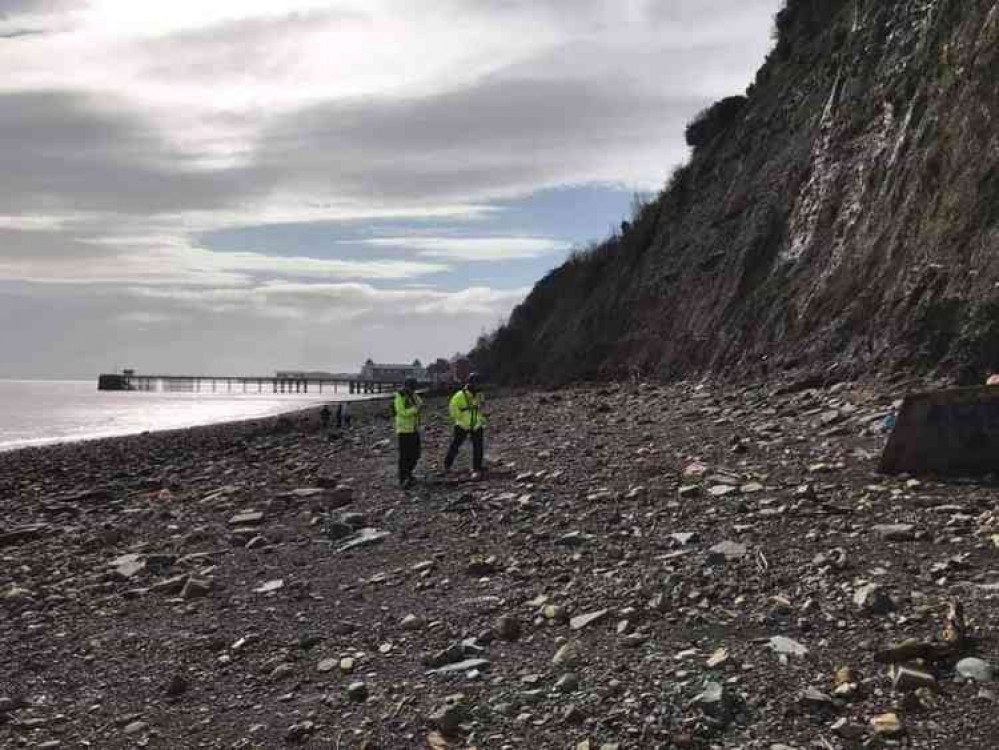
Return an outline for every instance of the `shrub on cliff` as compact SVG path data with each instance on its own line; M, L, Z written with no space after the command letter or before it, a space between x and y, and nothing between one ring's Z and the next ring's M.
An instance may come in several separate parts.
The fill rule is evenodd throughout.
M686 143L694 149L704 146L734 123L739 113L747 101L746 96L732 96L721 100L699 113L687 126L685 132Z

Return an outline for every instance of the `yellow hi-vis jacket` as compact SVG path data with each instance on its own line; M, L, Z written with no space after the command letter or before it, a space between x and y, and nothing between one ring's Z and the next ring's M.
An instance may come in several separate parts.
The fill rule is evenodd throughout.
M483 410L485 400L481 394L476 395L467 390L467 388L461 388L451 399L449 405L450 414L455 424L465 430L470 431L480 430L486 426L486 417Z
M396 433L401 434L415 433L419 430L420 422L420 416L423 406L422 398L415 394L407 394L401 391L396 393L394 400L394 408Z

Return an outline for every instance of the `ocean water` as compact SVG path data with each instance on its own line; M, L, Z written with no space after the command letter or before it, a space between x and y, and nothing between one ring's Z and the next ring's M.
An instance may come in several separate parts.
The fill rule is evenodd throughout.
M28 446L189 427L222 422L266 417L336 400L355 400L364 396L349 396L342 387L336 395L328 388L323 393L289 394L228 392L204 393L121 391L97 391L96 379L89 381L46 381L0 380L0 451Z

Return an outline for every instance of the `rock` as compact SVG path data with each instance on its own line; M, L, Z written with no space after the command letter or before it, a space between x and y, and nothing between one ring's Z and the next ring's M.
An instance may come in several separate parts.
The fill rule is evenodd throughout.
M299 744L303 742L309 738L316 730L315 724L311 721L302 721L292 725L285 731L284 739L288 742Z
M546 619L557 623L562 624L568 621L568 612L564 607L556 605L545 605L541 611L542 616Z
M264 519L264 513L251 510L247 510L231 517L228 522L232 526L254 525L258 525L262 523Z
M248 550L255 550L263 548L269 544L268 540L264 537L259 535L253 537L246 543L245 548Z
M201 598L209 595L212 588L212 584L210 580L191 577L186 582L180 594L183 599L188 599Z
M138 734L146 731L149 727L148 723L136 720L129 723L123 728L123 735L130 736Z
M805 657L809 652L806 646L792 639L782 636L774 636L769 641L768 645L775 653L799 657Z
M836 721L830 726L830 730L839 737L850 740L859 740L867 733L864 727L851 721L844 716Z
M904 727L897 714L893 713L886 713L871 718L870 723L873 731L877 736L892 737L899 736L904 733Z
M284 587L284 583L283 579L277 579L268 581L257 587L254 591L256 593L267 593L277 591Z
M379 544L389 537L391 533L372 528L363 528L353 537L338 547L336 551L340 553L354 549Z
M329 508L334 509L343 507L352 503L354 499L354 490L349 485L338 485L327 493L326 498Z
M669 537L682 546L686 546L700 541L700 535L695 532L680 532L670 534Z
M880 538L886 541L909 541L914 539L914 535L915 527L910 524L879 524L871 527L872 532Z
M579 651L578 646L575 641L569 641L561 646L557 651L553 658L553 664L562 667L572 666L578 662L579 658Z
M956 673L961 677L967 680L980 683L989 683L993 681L994 677L994 670L991 664L979 658L969 657L956 662Z
M349 684L346 690L347 698L353 702L362 703L366 701L369 696L369 691L367 686L364 682L356 681Z
M870 583L859 588L855 591L853 599L856 606L866 613L876 615L881 615L886 614L894 610L895 606L893 601L881 588L878 584Z
M185 677L179 674L175 674L170 680L165 688L165 692L168 697L177 697L185 693L188 688L188 683Z
M709 565L714 565L723 564L730 561L738 560L746 556L748 551L745 546L732 541L727 540L719 543L711 547L708 554L707 561Z
M908 666L896 665L893 669L893 688L899 692L913 692L921 688L937 689L938 685L936 678L927 671Z
M564 724L575 725L582 724L586 717L585 713L575 704L570 704L564 708L562 714L562 720Z
M400 625L403 630L412 632L421 630L425 627L426 623L424 619L414 614L409 614L401 621Z
M571 629L575 631L582 630L588 626L599 622L606 618L609 613L609 609L605 609L577 616L571 618L569 624Z
M575 673L568 673L560 677L555 686L558 691L566 694L574 692L578 689L579 685L578 678Z
M352 674L356 667L356 660L351 657L344 657L339 660L339 668L342 673L347 674Z
M826 709L834 707L833 699L827 694L813 687L809 687L804 690L799 699L800 703L810 709Z
M499 618L494 626L494 630L497 637L506 641L514 641L520 638L522 630L521 621L514 616L510 615L504 615Z
M707 490L709 494L714 497L723 497L732 494L737 494L739 491L738 487L730 485L714 485Z
M555 546L568 547L580 547L594 540L596 537L578 531L574 531L562 535L555 540Z
M338 667L340 661L335 658L328 658L320 661L317 666L317 671L321 673L327 673L332 671Z
M720 722L727 722L731 712L731 697L720 682L706 682L702 692L692 701L699 706L705 715Z
M142 555L133 553L124 555L112 561L111 565L114 569L114 573L120 580L128 580L146 569L146 562Z
M497 570L497 558L494 556L473 556L466 567L466 573L471 576L476 577L485 577L493 575Z
M427 717L427 722L430 727L438 730L446 737L452 737L457 735L461 724L468 720L468 709L460 699L456 699L439 708Z
M486 670L491 666L491 662L487 659L481 658L474 658L451 664L450 664L430 670L427 674L442 674L468 671L473 670Z
M718 648L706 662L706 667L709 669L715 669L724 665L728 661L729 657L727 650L724 648Z
M269 680L274 681L279 681L293 675L294 673L294 668L291 664L283 663L278 665L272 670L268 676Z

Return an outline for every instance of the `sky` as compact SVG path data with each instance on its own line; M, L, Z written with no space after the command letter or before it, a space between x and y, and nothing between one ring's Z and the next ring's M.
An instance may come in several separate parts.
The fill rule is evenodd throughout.
M712 101L744 91L772 45L773 18L780 0L43 0L0 0L0 377L89 377L127 367L151 374L267 375L280 368L353 372L369 357L381 362L429 361L469 350L478 336L500 324L536 281L574 249L607 236L628 214L635 196L655 194L687 156L684 125Z

